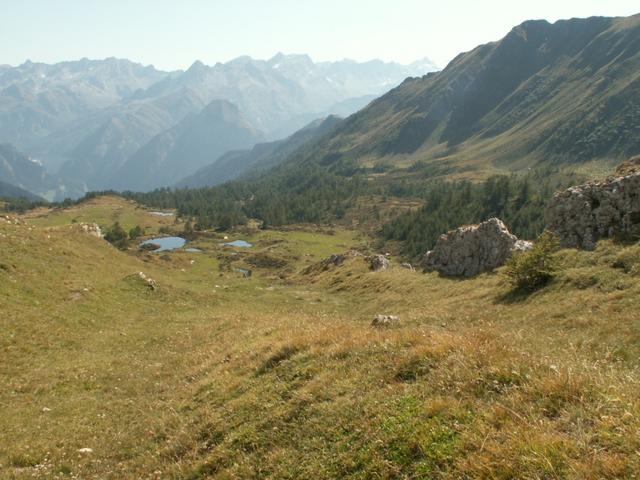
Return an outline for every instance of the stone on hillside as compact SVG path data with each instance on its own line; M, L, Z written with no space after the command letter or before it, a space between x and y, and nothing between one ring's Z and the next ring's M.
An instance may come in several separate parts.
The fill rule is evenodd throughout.
M415 270L411 263L402 263L401 266L403 268L413 271Z
M376 272L381 271L387 270L390 266L390 262L384 255L378 254L368 257L367 260L369 263L371 270Z
M385 315L377 314L374 318L371 325L375 327L388 326L396 323L399 321L399 317L394 315Z
M137 272L139 273L130 275L125 278L132 280L145 286L150 290L155 291L158 287L157 282L142 272Z
M602 238L617 236L632 238L640 236L640 157L637 157L619 166L615 175L600 182L593 182L571 187L555 194L547 209L548 228L557 236L563 247L574 247L590 250L594 249L598 240Z
M492 270L503 265L515 250L529 250L533 245L529 242L518 240L516 236L510 233L502 221L496 218L492 218L477 225L463 226L440 236L433 250L427 252L423 260L424 267L428 270L434 270L448 276L459 276L470 277L480 273Z
M348 258L352 258L361 256L362 254L354 250L351 250L342 254L333 254L314 264L306 268L303 272L303 274L308 274L316 272L320 272L325 271L331 267L335 266L339 266L343 264Z
M93 223L88 224L86 223L81 223L80 228L82 232L92 236L94 236L98 238L103 238L103 234L100 227L97 224Z

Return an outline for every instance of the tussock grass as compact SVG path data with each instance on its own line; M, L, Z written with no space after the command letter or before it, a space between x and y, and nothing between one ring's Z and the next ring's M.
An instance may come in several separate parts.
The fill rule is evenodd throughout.
M348 258L343 264L302 276L301 270L325 256L365 243L350 232L237 232L255 245L249 252L223 250L215 239L197 239L203 254L169 253L164 259L148 253L121 253L101 240L79 234L70 226L46 228L23 225L1 225L0 275L0 406L0 476L10 478L394 478L630 478L640 470L640 388L638 372L640 353L640 279L631 266L638 246L602 242L595 252L562 251L556 254L559 267L556 277L538 292L505 301L511 285L500 272L460 282L393 266L388 272L371 273L361 257ZM291 271L280 279L271 268L258 268L250 280L220 268L222 260L241 265L245 256L260 254L285 259ZM390 329L372 329L369 322L378 313L399 315L400 323ZM160 285L155 291L125 279L141 270Z

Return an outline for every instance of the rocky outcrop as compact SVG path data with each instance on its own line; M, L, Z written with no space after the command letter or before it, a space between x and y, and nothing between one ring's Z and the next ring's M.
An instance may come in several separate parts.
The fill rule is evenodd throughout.
M80 226L81 231L86 234L97 237L98 238L103 238L103 234L100 227L97 224L93 223L81 223Z
M376 254L366 258L369 263L370 269L375 272L384 271L390 268L390 263L386 256L380 254Z
M492 218L480 224L460 227L440 236L433 250L427 252L423 260L423 265L427 270L439 272L444 275L470 277L483 272L492 270L504 264L514 251L531 249L532 244L528 242L520 240L510 233L502 221L496 218Z
M598 240L602 238L617 236L629 238L640 236L640 157L636 157L618 167L614 175L601 182L591 182L556 193L548 206L547 213L548 229L554 233L563 247L574 247L590 250L594 249Z

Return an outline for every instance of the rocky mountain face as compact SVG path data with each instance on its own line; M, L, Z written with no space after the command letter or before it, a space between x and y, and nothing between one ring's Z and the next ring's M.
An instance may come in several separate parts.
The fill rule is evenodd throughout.
M128 97L138 90L147 88L168 75L151 67L147 67L125 60L112 58L100 61L85 59L51 65L39 63L27 62L17 67L8 67L0 70L0 142L7 142L34 153L41 141L77 119L87 117Z
M113 178L129 159L152 140L155 136L176 126L188 116L198 114L206 105L201 96L188 88L180 91L146 101L130 101L123 105L110 108L94 116L84 123L79 122L66 132L52 139L52 145L62 151L67 150L69 158L63 165L60 171L61 177L84 183L86 190L114 188ZM87 130L92 133L85 136Z
M193 188L217 185L236 178L250 171L255 173L280 164L298 149L307 144L320 138L330 132L343 120L339 117L331 115L323 119L316 120L284 140L266 143L261 143L255 146L251 150L231 151L223 155L211 164L202 168L192 175L178 182L176 186L182 188Z
M184 172L195 172L200 168L211 163L226 152L251 147L263 138L241 114L238 108L231 103L223 100L214 100L199 113L189 115L177 125L156 136L126 161L115 173L110 183L120 190L145 191L174 184L176 178L180 178Z
M614 175L601 182L593 182L573 187L555 194L549 205L547 213L549 229L557 235L562 245L566 247L575 247L591 250L595 248L597 241L601 238L618 236L624 238L640 239L640 157L635 157L619 167Z
M169 77L147 90L145 96L163 95L187 87L198 91L205 99L224 98L237 105L246 117L269 138L273 139L275 133L288 135L301 128L311 119L320 117L324 113L344 113L329 110L347 100L370 95L378 96L397 85L408 76L435 70L435 66L427 61L406 66L378 61L360 63L349 61L314 63L307 55L285 55L280 53L269 60L256 60L249 57L240 57L227 63L208 66L197 60L183 75ZM299 117L301 123L292 124L291 120ZM282 131L285 125L289 131Z
M84 190L112 188L111 179L127 161L157 135L179 124L189 115L198 113L213 100L223 99L235 104L252 128L261 131L267 139L284 138L315 119L332 113L351 114L410 75L422 74L435 67L426 60L407 66L376 61L361 63L347 61L314 63L306 55L278 55L266 61L242 57L226 63L208 66L196 61L186 72L164 72L120 59L86 60L49 65L28 62L18 67L3 66L0 70L0 142L8 142L42 161L49 171L60 171L61 177L83 185Z
M551 24L545 21L528 21L516 27L500 41L483 45L454 59L443 71L409 79L345 121L335 134L316 149L298 160L330 165L348 162L360 164L381 159L403 165L418 161L432 171L453 171L490 172L528 168L540 163L573 164L593 160L608 161L640 153L640 15L626 18L604 18L574 19Z

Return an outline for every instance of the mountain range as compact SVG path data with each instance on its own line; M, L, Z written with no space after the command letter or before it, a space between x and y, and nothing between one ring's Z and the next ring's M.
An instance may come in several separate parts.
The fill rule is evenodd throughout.
M313 120L333 113L349 115L409 76L434 70L435 66L427 60L408 65L375 61L360 63L349 61L314 63L308 56L279 54L268 61L244 57L210 66L197 61L186 71L164 72L126 60L112 58L104 60L83 60L52 65L28 62L16 67L4 66L0 71L0 142L12 144L25 154L38 159L50 173L59 173L62 180L80 186L81 191L116 187L112 180L124 165L140 151L139 158L154 148L149 143L161 134L167 134L189 116L198 114L214 100L225 100L234 104L256 134L256 140L284 138Z
M438 73L429 62L404 66L376 61L365 63L350 62L314 63L306 55L278 55L267 61L244 57L210 67L196 61L186 72L162 72L125 61L80 62L45 68L35 64L0 69L2 127L6 127L7 117L31 119L25 134L17 135L17 126L10 140L17 144L32 136L38 140L21 148L33 158L64 159L56 187L30 191L48 195L109 188L144 190L174 185L191 187L209 185L267 170L276 164L285 169L312 164L337 172L393 172L393 176L465 176L478 179L499 172L522 171L546 165L576 169L601 168L640 153L640 15L623 18L596 17L549 22L541 20L527 21L513 28L504 38L460 54ZM34 101L43 109L40 92L63 90L63 127L34 113ZM81 100L81 106L66 107L70 92ZM18 115L20 99L29 99L23 118ZM1 138L11 137L11 128L0 128ZM110 81L96 81L110 71ZM24 77L36 74L40 80L27 81Z

